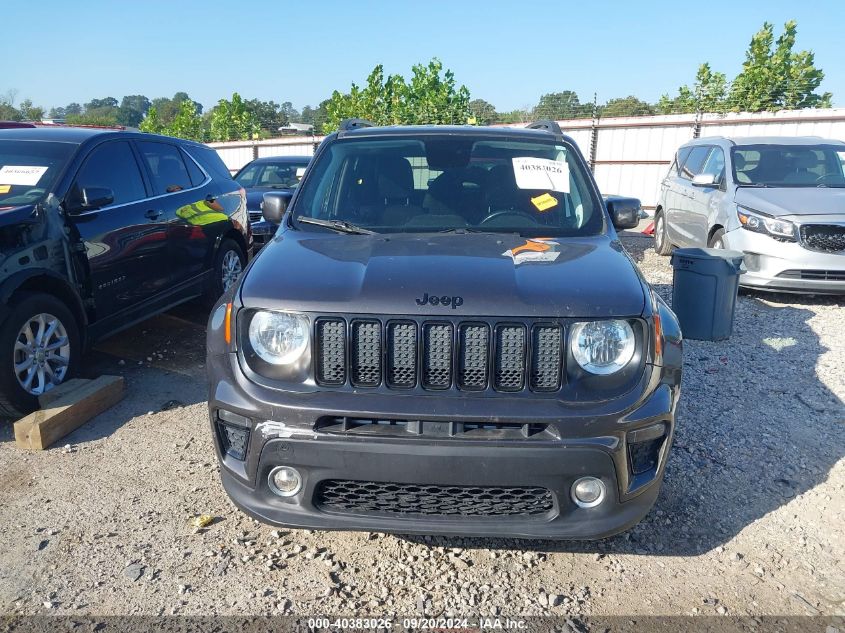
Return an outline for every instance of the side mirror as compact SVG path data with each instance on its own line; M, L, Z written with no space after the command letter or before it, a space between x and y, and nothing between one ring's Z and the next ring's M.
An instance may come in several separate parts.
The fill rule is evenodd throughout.
M86 187L81 190L78 199L74 200L67 210L72 214L99 209L114 203L114 193L110 188L102 187Z
M263 195L262 212L263 218L267 221L273 224L280 224L281 221L287 209L290 198L289 194L278 192L268 192Z
M707 174L703 173L697 175L693 177L692 182L692 186L703 187L713 187L718 185L717 178L714 174Z
M638 226L640 218L641 204L639 199L619 196L610 196L606 201L607 209L614 227L618 229L632 229Z

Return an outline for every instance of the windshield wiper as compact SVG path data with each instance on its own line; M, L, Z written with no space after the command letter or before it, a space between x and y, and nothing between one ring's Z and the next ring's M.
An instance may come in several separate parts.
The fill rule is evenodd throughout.
M341 233L354 234L361 234L372 235L377 234L377 232L340 220L325 220L303 216L297 216L295 221L305 224L310 224L331 229Z
M771 188L774 186L766 183L761 183L744 183L736 185L739 187L760 188Z

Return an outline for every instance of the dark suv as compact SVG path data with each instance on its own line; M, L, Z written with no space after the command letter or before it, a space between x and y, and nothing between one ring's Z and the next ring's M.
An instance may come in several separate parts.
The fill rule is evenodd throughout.
M264 218L281 223L278 233L211 314L208 332L209 407L223 484L236 505L263 521L284 526L422 533L592 539L618 532L641 520L657 497L673 435L682 367L681 337L675 316L647 284L619 241L613 226L631 228L638 222L639 201L616 197L604 204L578 147L550 121L521 129L473 127L373 127L353 119L323 141L289 205L274 193L265 194Z
M202 144L134 132L63 128L11 129L0 131L0 387L0 417L14 417L36 407L37 397L68 378L77 368L85 345L203 293L214 300L234 283L244 266L251 239L244 194L215 152Z

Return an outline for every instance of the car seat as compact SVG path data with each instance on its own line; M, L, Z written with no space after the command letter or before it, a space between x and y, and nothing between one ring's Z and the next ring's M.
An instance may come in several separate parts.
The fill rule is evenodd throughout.
M810 170L819 166L819 159L813 151L807 152L803 152L796 157L793 163L794 170L784 176L783 182L787 184L814 184L820 176Z
M413 171L410 163L405 157L381 157L376 164L377 188L384 206L380 218L381 224L387 226L400 226L405 224L412 218L421 214L421 208L411 204L411 199L414 192Z

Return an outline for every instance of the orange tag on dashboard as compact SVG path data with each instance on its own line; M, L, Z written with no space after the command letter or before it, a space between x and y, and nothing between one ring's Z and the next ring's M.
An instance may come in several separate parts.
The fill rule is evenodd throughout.
M10 189L11 189L11 185L0 185L0 194L4 194L9 193Z
M539 196L531 198L531 201L538 210L538 211L543 212L558 205L558 200L547 192Z

